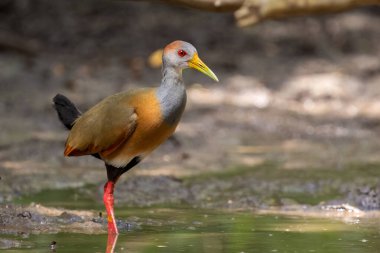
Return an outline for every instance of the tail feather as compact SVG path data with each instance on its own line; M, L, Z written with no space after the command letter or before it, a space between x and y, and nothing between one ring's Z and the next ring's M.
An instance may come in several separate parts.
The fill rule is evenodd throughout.
M71 129L76 119L81 116L81 113L70 100L66 97L60 94L58 94L53 98L54 108L56 109L59 119L68 130L72 130ZM68 146L65 150L64 154L65 156L76 155L80 155L74 153L75 151L74 149ZM102 159L98 153L92 154L95 158L102 160ZM84 154L79 154L82 155Z
M81 113L70 100L66 97L60 94L58 94L53 98L54 108L56 109L58 116L60 120L69 131L72 127L75 121L81 114Z

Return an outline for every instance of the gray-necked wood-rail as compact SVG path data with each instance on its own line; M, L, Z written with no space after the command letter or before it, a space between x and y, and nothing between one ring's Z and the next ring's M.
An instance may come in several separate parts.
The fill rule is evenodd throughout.
M162 60L163 64L162 72L163 76L159 87L135 89L109 96L82 114L78 110L70 100L59 94L53 98L55 108L61 121L70 131L64 152L64 156L74 156L91 155L104 161L106 167L108 180L104 187L104 194L103 199L107 212L108 232L114 234L118 233L113 210L114 202L113 192L115 183L121 175L136 165L170 136L174 131L184 110L186 102L186 91L182 76L182 69L193 68L202 72L218 82L216 75L201 61L195 48L189 43L182 41L174 41L164 48Z

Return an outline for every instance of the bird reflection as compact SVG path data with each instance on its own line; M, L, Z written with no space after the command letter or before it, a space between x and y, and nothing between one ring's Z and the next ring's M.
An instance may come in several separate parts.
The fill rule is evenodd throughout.
M114 253L114 250L117 243L118 238L118 234L110 233L108 233L107 244L106 249L106 253Z

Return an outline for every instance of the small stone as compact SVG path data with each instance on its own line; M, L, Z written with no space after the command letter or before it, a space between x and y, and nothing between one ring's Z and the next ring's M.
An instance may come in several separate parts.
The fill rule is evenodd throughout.
M57 242L56 241L52 241L50 244L50 249L53 251L55 251Z
M17 217L19 217L31 219L32 218L32 214L28 211L24 211L21 213L17 214Z

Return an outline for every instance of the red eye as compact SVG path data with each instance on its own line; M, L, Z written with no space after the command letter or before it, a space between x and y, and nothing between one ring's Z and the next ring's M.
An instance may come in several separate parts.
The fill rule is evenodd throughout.
M178 50L178 52L177 52L180 57L184 57L186 54L187 56L187 52L183 50Z

